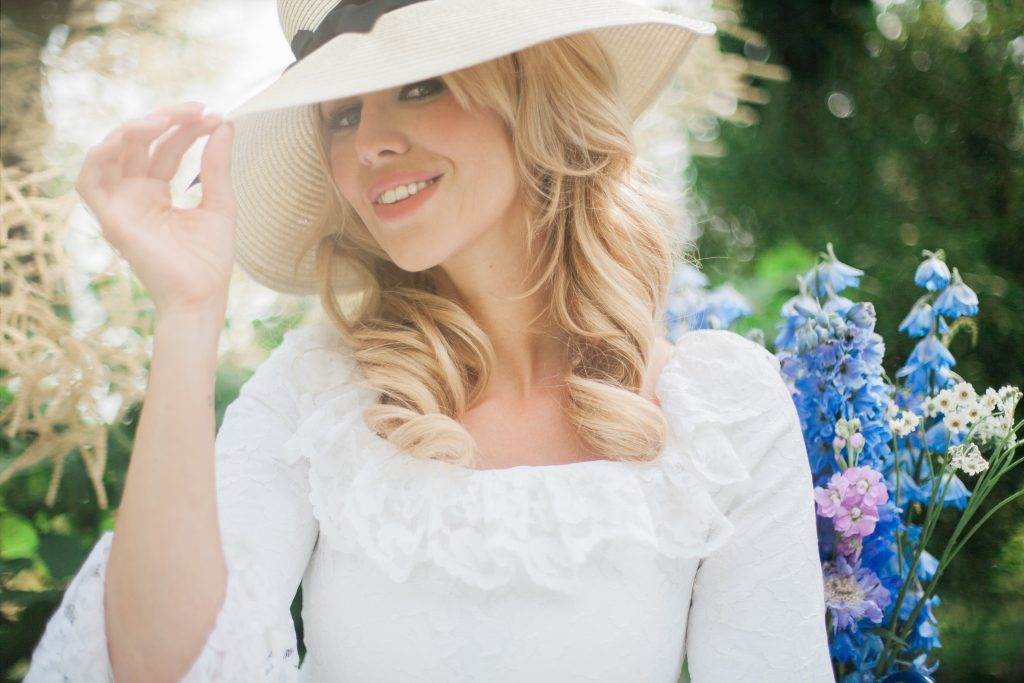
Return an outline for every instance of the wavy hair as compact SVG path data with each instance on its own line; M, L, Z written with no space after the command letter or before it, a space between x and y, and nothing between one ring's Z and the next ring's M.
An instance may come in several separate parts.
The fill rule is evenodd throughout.
M515 168L527 211L524 239L532 266L524 279L522 298L544 290L545 308L532 324L563 331L572 368L566 380L568 401L564 408L586 449L610 460L650 461L662 451L668 425L657 406L639 394L664 311L676 248L672 197L655 186L650 169L637 158L630 119L619 97L612 63L594 35L582 33L545 42L505 56L440 76L461 108L488 107L502 117L513 143ZM319 151L325 180L331 188L301 254L314 250L319 299L361 374L359 381L379 392L379 400L362 413L369 429L409 454L472 468L477 463L477 443L457 419L481 397L497 360L491 341L462 304L437 292L438 266L419 272L404 271L390 260L334 183L328 160L328 136L324 133ZM332 284L339 272L348 272L362 292L357 305L344 313Z

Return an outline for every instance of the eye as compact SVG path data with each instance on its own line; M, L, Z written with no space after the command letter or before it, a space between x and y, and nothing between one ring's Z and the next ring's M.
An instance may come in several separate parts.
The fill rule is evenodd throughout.
M439 78L433 78L404 86L400 92L400 95L404 93L424 93L413 97L410 99L419 100L425 99L444 89L443 80ZM341 131L353 127L354 123L346 123L350 114L353 114L359 110L359 104L341 110L331 115L327 123L327 129L331 131Z

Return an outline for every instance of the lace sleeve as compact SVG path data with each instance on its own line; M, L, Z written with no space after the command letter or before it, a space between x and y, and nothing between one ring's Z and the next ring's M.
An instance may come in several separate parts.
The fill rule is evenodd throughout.
M692 594L686 645L688 670L694 683L745 680L834 682L826 630L823 577L818 555L812 479L799 418L775 356L759 345L731 332L716 330L723 367L735 389L743 390L735 405L748 403L755 418L727 424L728 435L750 476L737 485L723 488L719 500L736 531L726 544L699 562Z
M281 450L299 420L290 366L301 330L293 330L258 368L226 410L215 440L215 469L218 515L228 573L225 600L211 633L183 681L286 681L298 679L298 654L290 606L315 544L319 528L310 506L307 460L282 458ZM98 540L70 584L35 649L25 681L113 681L105 633L104 594L105 569L113 533L108 531Z

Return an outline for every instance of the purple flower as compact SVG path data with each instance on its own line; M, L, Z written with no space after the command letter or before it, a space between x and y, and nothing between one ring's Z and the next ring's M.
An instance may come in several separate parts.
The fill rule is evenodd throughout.
M858 503L873 506L884 504L888 499L888 490L882 479L882 472L866 467L852 467L844 470L843 475L849 482L849 490L854 491L860 496Z
M850 444L851 448L855 451L860 451L864 447L865 441L864 434L857 432L852 434L850 438Z
M857 622L865 617L875 624L882 622L884 608L890 603L891 599L889 592L880 582L878 577L871 569L859 566L858 562L851 564L842 556L838 556L835 561L824 563L824 583L826 604L832 616L835 631L848 628L855 633L858 629Z
M915 284L930 291L937 291L943 289L948 285L950 278L950 272L943 259L944 253L940 250L934 253L924 249L923 254L929 257L917 267L914 278Z
M827 487L814 487L814 497L818 506L818 516L830 518L834 517L841 507L842 500L848 489L850 484L848 480L843 477L841 473L835 473L832 476Z
M841 536L837 549L838 553L846 558L850 561L857 561L860 557L863 547L863 538L860 536Z
M868 536L874 531L875 525L879 518L877 509L872 505L865 503L855 502L860 495L848 488L846 496L837 510L835 516L835 529L845 536L857 535L862 536Z

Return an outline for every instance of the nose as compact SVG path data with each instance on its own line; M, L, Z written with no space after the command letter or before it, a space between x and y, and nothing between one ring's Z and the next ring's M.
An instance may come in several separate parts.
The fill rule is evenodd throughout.
M357 156L364 165L373 166L383 158L406 152L409 146L408 138L398 123L397 116L392 116L385 107L375 106L365 100L360 112L360 117L354 136L354 143Z

